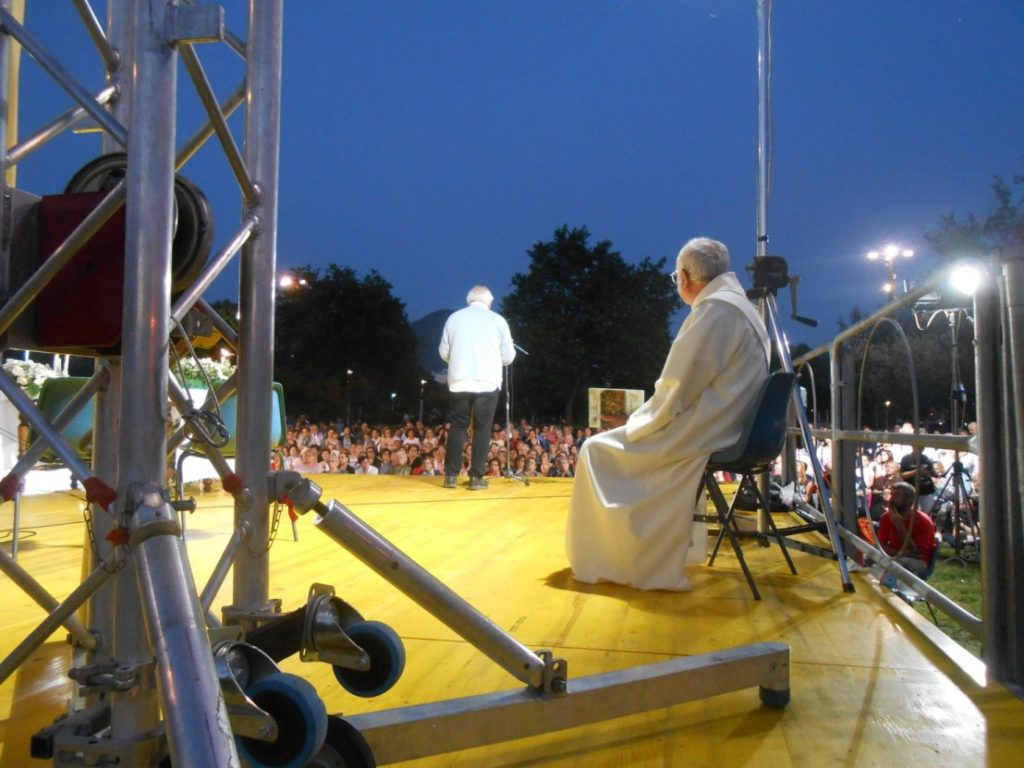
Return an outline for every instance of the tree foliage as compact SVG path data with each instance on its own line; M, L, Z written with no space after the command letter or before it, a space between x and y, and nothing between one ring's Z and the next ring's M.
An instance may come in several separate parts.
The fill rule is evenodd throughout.
M1000 176L995 177L991 187L996 201L994 208L984 219L968 212L961 220L953 213L948 213L940 217L934 229L925 234L926 239L944 261L965 255L981 256L996 251L1019 254L1024 248L1024 175L1015 175L1010 183Z
M323 274L309 266L293 271L306 282L281 291L277 298L275 340L275 378L284 384L290 418L300 414L321 418L350 417L390 421L396 407L411 411L418 394L421 378L426 376L416 358L416 339L402 304L392 293L392 287L375 269L361 278L351 268L329 264Z
M518 356L515 366L517 407L533 418L562 419L580 424L585 419L587 389L593 387L641 388L650 393L672 342L667 328L671 315L680 308L680 300L665 273L665 258L654 262L647 258L632 266L605 240L590 246L588 229L563 227L555 231L553 241L537 242L529 251L529 271L512 276L513 291L505 300L501 309L511 325L515 341L530 354Z

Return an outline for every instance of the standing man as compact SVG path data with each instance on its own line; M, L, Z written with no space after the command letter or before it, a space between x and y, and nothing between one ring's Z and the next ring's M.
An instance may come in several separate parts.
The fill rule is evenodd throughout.
M679 294L692 308L671 346L653 395L621 426L586 439L580 451L566 532L566 550L576 580L589 583L608 581L643 589L687 590L690 586L684 571L700 481L710 454L734 444L751 418L768 372L770 348L764 325L730 267L727 246L706 237L687 241L677 256L673 277Z
M899 472L901 478L916 488L918 494L917 501L919 508L931 513L935 500L935 471L934 464L930 457L923 453L921 447L914 447L900 459Z
M499 397L502 378L502 366L510 364L516 355L507 321L491 309L493 295L486 286L474 286L467 295L467 307L453 313L446 322L439 347L439 354L448 365L448 383L450 395L451 429L446 450L444 488L455 488L470 422L473 430L469 490L487 489L487 481L483 479L493 420Z

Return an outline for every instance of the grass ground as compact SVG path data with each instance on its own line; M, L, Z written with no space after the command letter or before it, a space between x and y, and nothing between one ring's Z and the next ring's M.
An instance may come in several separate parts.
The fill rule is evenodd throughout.
M943 544L938 555L940 559L933 574L929 580L930 585L944 594L978 617L983 617L982 608L981 569L976 557L956 558L953 548L947 544ZM982 643L940 612L936 611L937 622L940 629L958 643L975 655L980 657ZM932 620L927 605L923 603L915 603L915 608L927 618ZM973 555L973 551L963 553Z

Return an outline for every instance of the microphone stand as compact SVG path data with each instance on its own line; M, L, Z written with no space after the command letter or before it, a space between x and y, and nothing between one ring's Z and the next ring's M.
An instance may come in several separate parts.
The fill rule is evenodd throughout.
M506 466L504 472L504 477L523 481L525 485L529 485L529 479L525 477L517 477L513 471L511 463L512 449L511 437L512 431L512 410L511 406L513 387L513 362L506 366L505 380L506 394ZM513 343L515 349L525 355L529 356L528 352L518 345Z

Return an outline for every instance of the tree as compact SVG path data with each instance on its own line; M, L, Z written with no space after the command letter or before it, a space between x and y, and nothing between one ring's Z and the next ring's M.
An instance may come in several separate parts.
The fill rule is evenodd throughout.
M964 255L981 256L997 250L1011 253L1024 251L1024 175L1016 175L1009 183L999 176L995 177L992 186L996 204L994 209L985 219L980 219L972 213L967 213L963 219L958 219L954 213L948 213L940 217L934 229L925 233L925 238L944 262Z
M392 286L374 269L361 279L353 269L330 263L323 274L309 266L293 271L304 280L277 296L275 379L283 383L290 417L304 414L312 418L343 418L395 421L403 409L412 413L419 393L419 381L427 376L416 359L416 338L405 312L404 304L392 295Z
M519 403L531 416L582 422L588 387L637 388L650 392L664 362L671 340L668 330L669 319L680 306L680 300L665 273L665 259L654 262L645 257L638 265L629 265L607 240L589 247L589 230L565 226L555 231L553 241L536 243L529 251L529 271L512 276L513 292L503 301L502 312L510 322L516 342L530 353L518 357L515 370Z
M959 218L951 212L941 216L933 229L925 233L925 238L939 256L940 263L947 263L966 256L999 260L1000 254L1024 254L1024 175L1017 174L1008 182L1001 176L995 176L991 186L995 205L987 215L980 217L970 212ZM954 370L954 380L959 372L960 383L966 384L969 402L973 401L975 377L972 349L969 343L972 324L962 321L959 343L954 346L950 326L951 313L945 312L945 323L936 318L929 333L944 339L937 352L945 356L944 370ZM953 365L953 350L957 351L957 364ZM969 407L966 414L970 418L971 411Z

